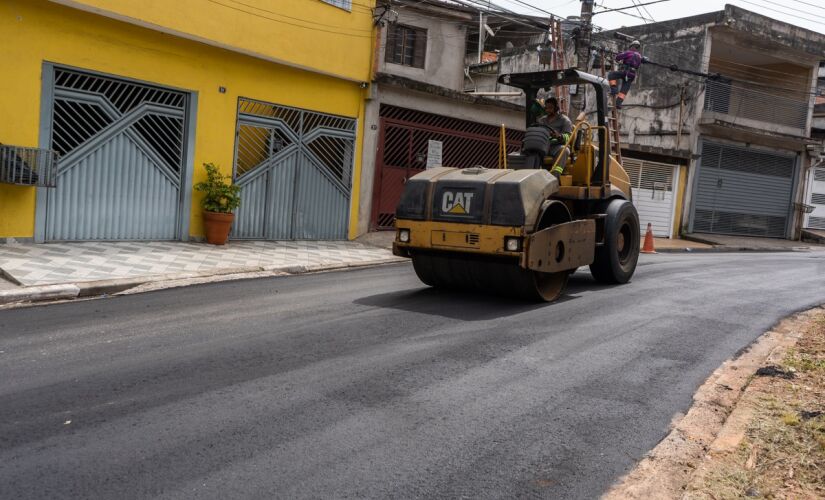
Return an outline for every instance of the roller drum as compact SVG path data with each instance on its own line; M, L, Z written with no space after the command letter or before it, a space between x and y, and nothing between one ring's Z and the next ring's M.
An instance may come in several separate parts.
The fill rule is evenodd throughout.
M552 301L557 299L564 290L570 273L568 271L556 273L542 273L521 268L516 259L494 258L434 252L420 252L412 256L413 265L416 273L421 281L430 286L461 291L471 290L537 301Z

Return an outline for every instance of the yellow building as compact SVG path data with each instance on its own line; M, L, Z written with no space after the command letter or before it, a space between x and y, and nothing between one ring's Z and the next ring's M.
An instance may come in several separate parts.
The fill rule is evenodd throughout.
M203 235L198 193L192 187L206 176L202 163L213 162L242 186L242 201L233 230L234 238L275 239L342 239L356 235L365 87L370 78L373 49L373 0L48 0L5 0L0 3L0 56L5 63L0 86L0 144L54 150L60 154L53 187L0 183L0 241L11 238L26 241L141 240L182 240ZM18 172L29 167L21 156L10 157L6 148L6 166Z

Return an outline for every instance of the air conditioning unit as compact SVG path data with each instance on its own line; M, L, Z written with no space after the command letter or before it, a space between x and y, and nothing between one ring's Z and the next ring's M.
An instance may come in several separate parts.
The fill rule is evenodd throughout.
M48 149L33 148L0 144L0 182L18 185L46 187L55 187L59 153Z

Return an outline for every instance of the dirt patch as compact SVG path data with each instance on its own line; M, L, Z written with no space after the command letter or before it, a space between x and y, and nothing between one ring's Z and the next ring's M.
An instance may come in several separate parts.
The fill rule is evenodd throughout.
M748 387L740 404L751 407L752 415L743 438L731 452L711 456L703 462L687 488L685 497L690 499L751 498L771 498L818 499L825 498L825 313L820 313L811 321L794 348L787 350L779 368L794 377L757 378Z
M825 471L825 464L820 463L825 444L825 417L818 415L805 419L801 416L823 411L825 380L814 381L808 378L822 365L821 375L825 378L825 308L817 308L790 317L765 334L737 358L726 362L709 377L694 396L694 404L685 416L675 418L669 435L640 462L632 472L620 480L604 497L609 499L640 498L740 498L746 496L807 498L813 492L815 498L823 498L823 474L819 472L818 482L809 483L817 473L808 466L817 465L818 471ZM797 486L795 490L777 494L778 490L756 480L757 476L771 477L766 468L781 466L789 457L766 459L770 446L757 444L764 440L770 444L781 438L794 442L801 437L789 434L758 434L755 429L766 429L766 424L756 428L770 406L770 418L778 417L783 427L774 425L774 430L789 428L795 432L805 430L805 445L799 449L788 449L788 454L808 450L796 463L790 479L795 485L812 484L813 489ZM763 391L784 388L797 399L780 403L779 394L772 395L773 401L763 401L753 394L768 398ZM787 449L774 443L774 449ZM761 368L761 376L755 376Z

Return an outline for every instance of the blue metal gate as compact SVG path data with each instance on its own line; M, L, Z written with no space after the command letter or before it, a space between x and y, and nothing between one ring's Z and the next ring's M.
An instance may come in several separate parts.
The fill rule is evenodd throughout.
M232 237L238 239L298 240L303 239L346 239L349 217L356 120L246 99L241 99L239 104L234 171L235 182L241 186L241 205L236 214Z
M185 125L188 97L187 93L68 69L54 68L52 119L50 125L50 145L61 154L55 189L48 190L46 197L45 241L86 240L167 240L179 238L183 171L186 148Z

